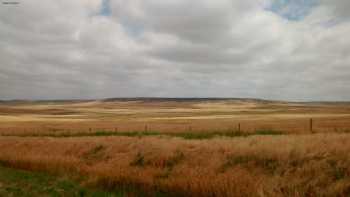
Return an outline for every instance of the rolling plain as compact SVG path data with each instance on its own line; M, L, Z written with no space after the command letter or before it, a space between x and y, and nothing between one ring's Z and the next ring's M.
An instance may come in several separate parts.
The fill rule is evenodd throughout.
M60 177L68 177L78 181L82 186L94 189L104 190L126 196L348 196L350 192L350 103L342 102L289 102L252 99L176 99L141 98L137 99L115 99L80 101L0 101L0 162L5 167L49 174Z

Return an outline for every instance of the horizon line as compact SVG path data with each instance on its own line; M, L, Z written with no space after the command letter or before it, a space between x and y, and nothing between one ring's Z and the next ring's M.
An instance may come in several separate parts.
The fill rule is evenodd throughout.
M103 98L97 98L85 99L81 98L63 99L0 99L0 102L68 102L70 101L74 102L85 101L102 101L121 100L119 101L126 100L124 101L131 100L185 100L252 100L261 101L280 102L284 102L305 103L346 103L350 102L350 101L346 100L298 100L270 99L265 98L243 97L105 97Z

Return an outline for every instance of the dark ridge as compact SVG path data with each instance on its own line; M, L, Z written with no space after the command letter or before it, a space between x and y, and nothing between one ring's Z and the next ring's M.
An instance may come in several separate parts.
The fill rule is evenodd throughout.
M213 97L203 98L197 98L193 97L193 98L188 97L184 98L158 97L125 97L123 98L117 98L95 99L83 99L51 100L0 100L0 103L15 104L26 103L24 104L30 103L34 103L32 104L39 103L70 103L91 102L95 101L106 102L125 102L130 101L151 102L170 102L168 101L177 102L194 102L215 101L242 101L263 102L276 102L276 101L260 99L246 98L221 98L217 97L217 98Z
M191 97L185 98L174 98L168 97L170 98L162 97L138 97L136 98L111 98L103 99L100 101L105 102L125 101L132 101L151 102L196 102L215 101L245 101L264 102L275 102L273 101L265 100L261 99L243 98L217 98L213 97L207 98L189 98Z
M179 98L181 97L176 98L172 97L120 97L118 98L94 99L63 99L41 100L0 100L0 104L15 104L13 105L22 104L59 104L72 103L91 102L95 101L106 102L126 102L130 101L149 102L196 102L219 101L240 101L253 102L265 104L274 103L291 103L298 104L319 105L328 104L339 105L350 104L350 101L293 101L277 100L273 100L254 98L231 98L209 97L205 98L195 97L187 97Z
M339 105L350 104L350 101L313 101L309 102L302 102L302 103L317 104L321 104L319 105L326 104L324 105L328 104Z
M66 103L68 104L86 102L93 101L95 100L0 100L0 104L13 105L17 105L34 104L66 104Z

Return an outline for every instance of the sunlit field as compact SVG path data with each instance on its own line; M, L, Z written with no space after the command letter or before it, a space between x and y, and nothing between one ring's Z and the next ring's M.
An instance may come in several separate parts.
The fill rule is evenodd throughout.
M233 131L252 132L260 130L270 130L297 134L315 132L346 132L350 127L350 103L294 103L246 99L227 100L189 99L124 99L112 99L103 101L29 102L10 102L0 103L0 134L19 135L44 134L63 134L105 132L133 132L150 131L163 133L182 132L220 132ZM310 118L313 122L310 129Z
M54 176L67 177L90 189L108 191L110 195L129 196L348 196L350 188L350 103L294 103L243 99L237 100L201 100L137 99L129 100L31 102L4 102L0 104L1 135L0 140L0 159L2 166L35 172L48 173Z

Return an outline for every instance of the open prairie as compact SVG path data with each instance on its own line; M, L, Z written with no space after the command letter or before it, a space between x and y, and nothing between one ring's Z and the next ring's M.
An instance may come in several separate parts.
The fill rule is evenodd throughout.
M51 197L80 197L84 196L105 197L345 197L350 196L350 0L43 0L1 0L0 5L0 196Z
M99 131L116 132L144 131L171 132L180 132L189 131L196 132L240 130L244 132L249 132L257 130L275 130L290 133L302 133L319 132L338 132L347 131L350 127L350 103L298 103L244 99L110 99L98 101L69 101L43 102L6 102L0 103L0 134L19 134L26 135L45 133L71 133L78 132L82 133ZM311 130L310 126L310 118L314 119Z
M34 102L24 101L2 102L0 106L0 162L2 166L36 172L45 172L61 177L68 177L81 184L83 188L105 190L109 196L182 196L294 196L348 196L350 192L350 103L299 103L245 99L110 99L97 101L46 101Z

